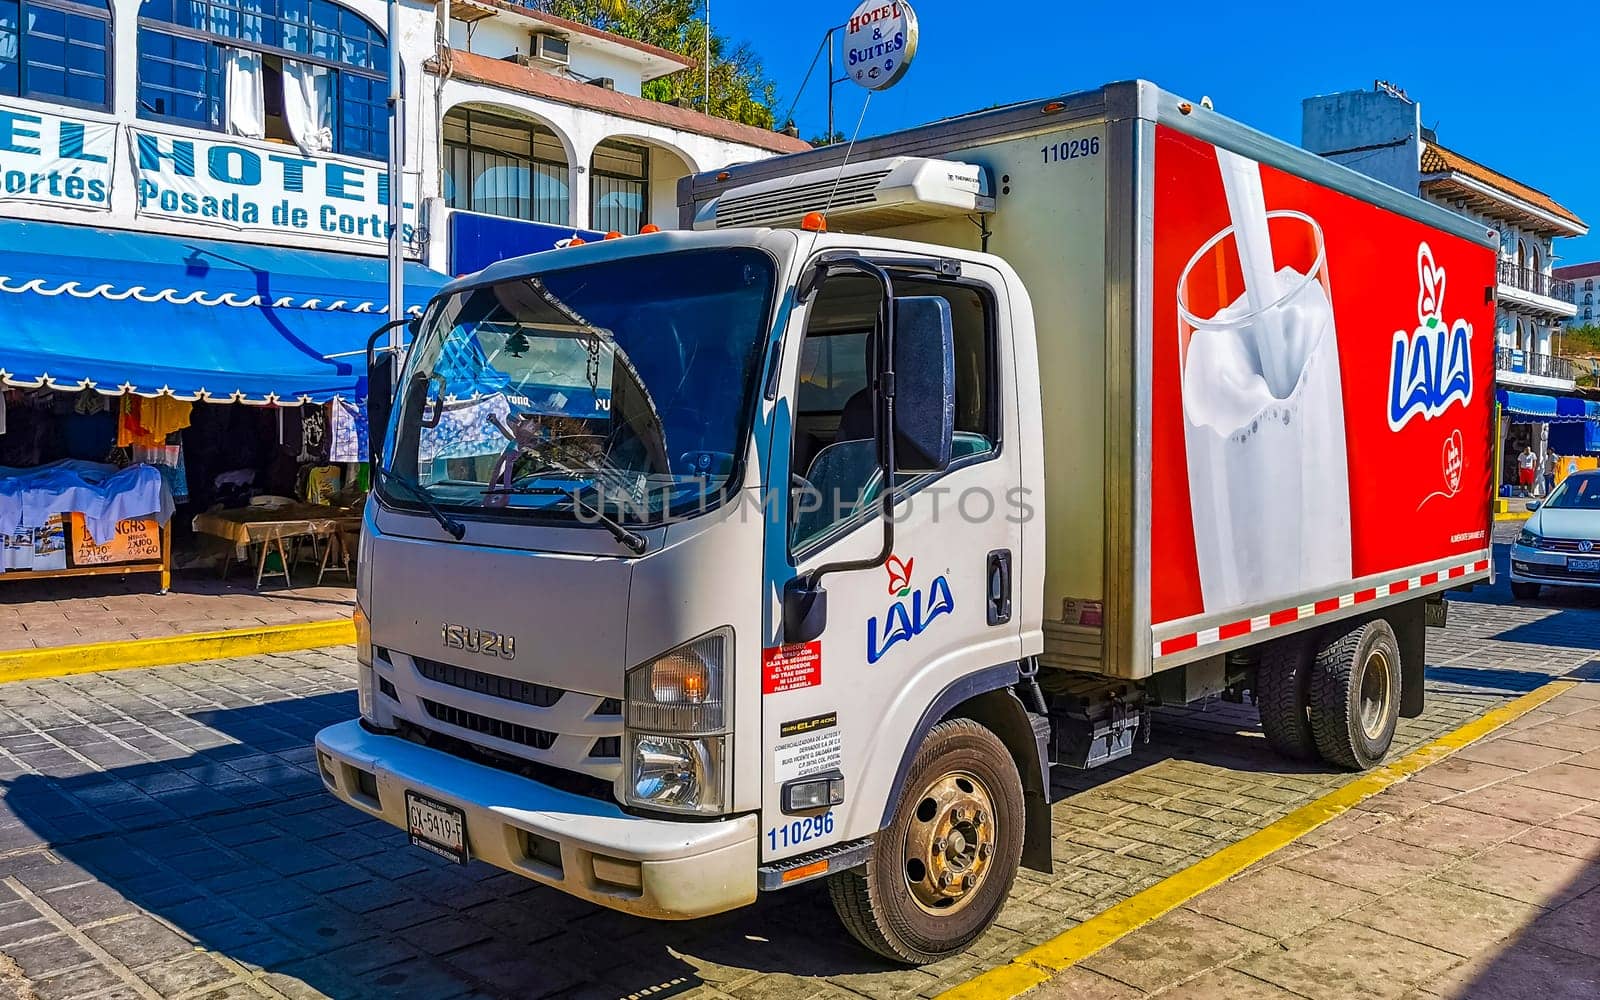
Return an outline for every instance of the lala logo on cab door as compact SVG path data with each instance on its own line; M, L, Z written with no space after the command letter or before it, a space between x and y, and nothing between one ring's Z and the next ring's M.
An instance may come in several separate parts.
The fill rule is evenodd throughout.
M1448 326L1444 318L1445 269L1435 264L1430 247L1424 242L1418 245L1418 325L1410 334L1397 330L1394 335L1387 417L1391 430L1398 431L1414 416L1420 414L1425 421L1441 415L1452 402L1458 401L1465 407L1473 398L1470 348L1472 326L1460 317Z
M947 578L943 575L935 577L924 592L915 590L911 579L914 559L901 560L891 554L884 565L889 575L888 593L898 599L887 610L881 619L869 618L867 629L867 662L875 665L895 643L910 640L919 635L938 617L953 611L953 599Z

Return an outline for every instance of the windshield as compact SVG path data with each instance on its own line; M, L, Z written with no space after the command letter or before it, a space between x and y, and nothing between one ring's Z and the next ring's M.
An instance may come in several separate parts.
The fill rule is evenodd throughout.
M1593 509L1600 510L1600 476L1590 475L1571 475L1561 483L1544 504L1545 508L1562 509Z
M774 262L759 250L731 248L638 257L511 280L459 293L435 304L409 356L399 395L390 469L414 481L438 506L510 517L544 514L590 521L601 515L642 524L705 509L719 499L738 468L746 436L775 281ZM404 507L416 499L380 483L384 498Z

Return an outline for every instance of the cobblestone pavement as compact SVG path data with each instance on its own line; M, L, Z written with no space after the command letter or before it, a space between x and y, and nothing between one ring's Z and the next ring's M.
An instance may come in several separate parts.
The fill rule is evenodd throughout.
M1407 1000L1588 1000L1600 996L1600 748L1600 683L1583 683L1452 758L1369 800L1243 873L1121 939L1029 994L1029 1000L1342 1000L1403 997Z
M318 727L355 715L349 651L331 650L0 685L0 997L401 997L511 996L634 997L650 994L745 1000L931 996L1054 935L1349 780L1347 775L1287 765L1264 749L1252 707L1222 703L1160 714L1152 746L1108 769L1056 773L1054 875L1024 872L997 926L966 953L924 969L890 968L858 948L837 925L821 886L810 884L768 896L746 910L687 924L654 924L604 911L477 863L460 869L407 846L403 834L337 803L321 790L309 741ZM1600 646L1600 616L1587 596L1524 606L1494 604L1494 595L1452 605L1450 628L1432 635L1429 711L1402 723L1396 747L1401 752L1545 681L1587 664ZM1600 732L1540 720L1574 748L1600 746ZM1413 780L1387 794L1399 802L1428 800L1438 787Z

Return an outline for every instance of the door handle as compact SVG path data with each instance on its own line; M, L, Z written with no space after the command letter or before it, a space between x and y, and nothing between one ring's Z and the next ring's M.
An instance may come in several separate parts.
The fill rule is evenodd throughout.
M987 621L990 626L1008 623L1012 615L1012 561L1010 549L998 549L990 552L987 557L986 587L987 593Z

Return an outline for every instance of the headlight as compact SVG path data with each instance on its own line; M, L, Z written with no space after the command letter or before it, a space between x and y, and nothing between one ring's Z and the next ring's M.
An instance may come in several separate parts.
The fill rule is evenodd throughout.
M629 799L656 808L679 809L701 812L721 810L722 739L687 739L637 734L632 737Z
M1521 531L1517 539L1517 543L1524 546L1533 547L1537 547L1539 540L1539 536L1525 527Z
M682 735L714 734L725 731L731 665L726 660L732 637L731 629L723 628L691 641L629 672L626 679L625 724L628 729L661 734Z
M365 667L372 667L372 654L370 622L361 606L357 604L354 609L352 616L356 637L355 641L358 663Z
M627 672L624 705L626 759L622 780L625 802L649 808L710 814L722 812L725 800L725 736L730 723L732 666L731 659L732 629L726 627L697 638Z
M356 650L358 662L357 692L358 696L358 712L361 717L370 720L375 718L375 674L372 664L372 653L370 623L361 606L357 604L352 615L356 636Z

